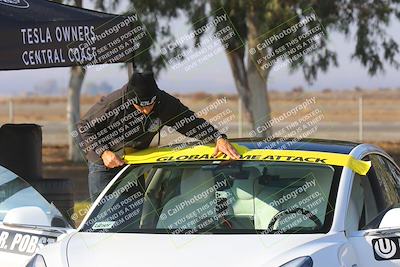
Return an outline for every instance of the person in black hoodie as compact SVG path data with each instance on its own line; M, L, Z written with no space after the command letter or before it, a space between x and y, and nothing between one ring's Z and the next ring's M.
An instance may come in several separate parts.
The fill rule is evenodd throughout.
M77 125L77 136L79 145L85 154L88 161L89 169L88 182L90 195L93 201L124 165L122 158L124 154L149 147L154 136L158 134L158 146L160 142L160 130L165 125L172 127L180 133L207 143L216 142L214 155L223 153L233 159L239 159L239 154L227 139L226 135L221 133L205 120L196 116L193 112L176 98L164 91L159 89L152 73L134 73L126 85L104 97L86 113Z

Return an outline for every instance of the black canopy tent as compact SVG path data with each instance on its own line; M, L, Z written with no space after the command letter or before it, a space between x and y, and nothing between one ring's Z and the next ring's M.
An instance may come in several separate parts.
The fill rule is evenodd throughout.
M123 62L133 62L133 56L140 47L141 38L147 38L145 30L140 24L137 15L122 16L94 11L61 4L45 0L0 0L0 70L11 70L32 69L81 65L88 67L98 64L105 64ZM41 128L30 125L22 127L9 126L11 130L0 128L0 137L5 142L1 142L0 163L24 177L28 175L36 177L41 176ZM31 158L23 160L35 162L35 166L27 164L30 168L23 170L20 163L23 152L30 149L36 153L31 153ZM25 140L30 137L24 136L18 136L17 129L22 129L22 133L32 131L29 147L19 146L21 137ZM40 147L34 144L39 142L37 138L40 134ZM16 133L15 135L10 135L10 131ZM32 158L36 154L38 159Z
M80 65L88 67L92 65L127 62L133 63L133 55L139 52L141 40L148 37L145 30L140 24L136 15L122 16L104 13L65 5L45 0L0 0L0 70L11 70L34 69L56 67L66 67ZM26 179L52 201L54 196L59 201L59 194L71 195L71 185L60 179L42 179L41 127L37 125L9 125L0 126L0 164ZM64 211L70 210L71 198L61 200L61 206L67 206ZM66 200L68 204L63 204Z
M65 5L44 0L0 0L0 31L1 35L0 48L0 70L32 69L54 67L64 67L78 65L91 65L132 61L134 52L138 47L137 38L138 34L145 36L145 32L138 22L136 15L122 16L104 13Z

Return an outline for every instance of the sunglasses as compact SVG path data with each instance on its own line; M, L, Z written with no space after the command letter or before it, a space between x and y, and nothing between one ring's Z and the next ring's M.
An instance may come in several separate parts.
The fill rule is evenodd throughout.
M152 97L150 100L141 101L137 98L139 97L135 97L134 96L133 101L135 104L140 106L143 107L149 106L155 103L157 96Z

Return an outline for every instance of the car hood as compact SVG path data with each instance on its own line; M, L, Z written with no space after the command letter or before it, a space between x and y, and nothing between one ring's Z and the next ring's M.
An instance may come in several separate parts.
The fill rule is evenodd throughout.
M68 243L67 255L69 267L86 266L94 266L98 267L107 266L155 266L176 267L185 266L197 267L209 265L216 266L263 266L267 267L278 266L297 257L309 255L316 251L333 245L338 246L338 235L313 234L275 235L180 235L154 234L128 234L118 233L114 234L84 233L80 232L73 235Z

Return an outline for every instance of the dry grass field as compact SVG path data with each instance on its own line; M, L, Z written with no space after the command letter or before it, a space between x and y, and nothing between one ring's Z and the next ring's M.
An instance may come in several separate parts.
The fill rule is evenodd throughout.
M377 90L365 91L361 90L327 91L321 92L269 92L272 117L278 117L302 103L307 99L315 98L316 103L288 118L280 126L284 126L289 123L300 118L312 110L319 109L324 116L317 131L310 136L311 137L357 141L359 137L358 127L359 113L359 100L362 96L363 141L373 143L382 147L400 163L400 90ZM12 99L14 111L13 123L35 123L43 126L43 147L44 177L59 178L69 178L73 180L75 199L83 206L88 197L87 186L87 169L85 163L77 164L69 163L66 157L67 150L66 97L20 97ZM205 118L209 119L217 115L222 111L228 109L234 114L234 118L227 124L229 137L239 137L239 131L238 127L242 124L242 137L246 137L251 129L246 112L242 113L242 120L239 124L239 107L237 95L213 95L201 93L187 95L177 95L183 103L195 111L200 111L219 99L226 97L228 103L221 105L208 113ZM9 123L9 99L0 97L0 124ZM81 113L84 114L100 97L81 96ZM179 135L172 135L168 138L162 139L162 145Z
M306 100L315 96L316 102L316 107L320 108L324 113L326 122L354 122L358 120L358 105L359 97L363 96L363 117L365 122L398 122L400 117L400 89L392 90L371 90L359 91L349 90L335 91L313 92L279 92L273 91L269 93L272 110L271 116L278 116ZM14 112L14 118L15 122L63 122L66 118L66 97L49 97L34 96L30 97L19 97L13 98ZM193 94L175 94L185 104L194 110L200 110L218 98L227 97L228 101L227 106L237 114L238 108L236 95L214 95L203 93L197 93ZM83 115L101 96L82 96L81 101L81 111ZM0 122L4 123L8 121L8 103L9 99L0 96Z
M272 117L278 117L305 101L314 97L316 103L298 112L295 116L291 116L284 121L281 126L298 119L314 109L319 109L323 115L323 119L319 124L319 129L310 137L340 139L357 141L359 137L358 124L360 112L359 105L360 96L362 100L363 141L400 141L400 90L352 90L313 92L279 92L273 91L269 93ZM53 145L67 145L66 102L66 97L38 97L20 97L12 99L14 113L13 121L17 123L27 122L41 124L43 128L44 144ZM196 93L187 95L177 95L187 106L196 111L202 110L218 99L226 97L228 103L221 105L204 116L209 119L223 110L230 109L235 118L229 122L229 137L239 137L239 108L237 95L213 95L202 93ZM0 96L0 122L5 123L9 121L9 100ZM100 97L82 96L81 101L81 113L84 114ZM246 112L242 112L242 137L247 136L251 128Z

